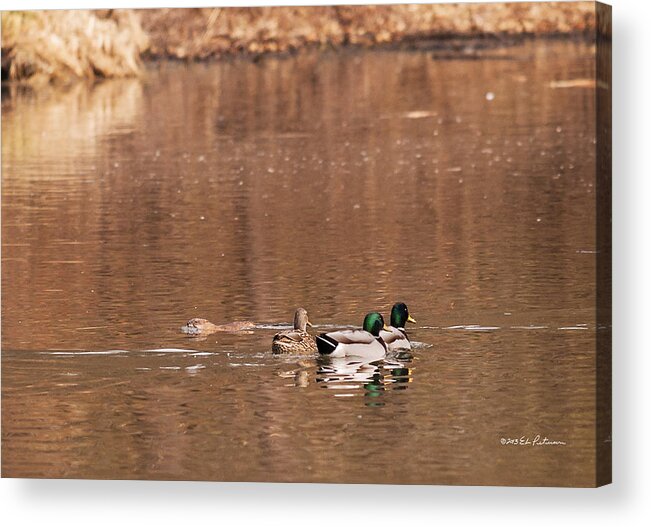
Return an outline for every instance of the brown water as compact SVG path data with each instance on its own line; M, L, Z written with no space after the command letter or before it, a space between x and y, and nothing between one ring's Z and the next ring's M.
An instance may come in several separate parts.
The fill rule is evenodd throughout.
M584 43L543 41L503 50L485 60L435 60L426 52L350 52L192 66L170 64L152 67L143 79L75 85L66 89L4 89L2 105L2 475L34 477L562 485L594 485L595 329L595 93L586 87L553 88L549 82L594 77L594 48ZM359 324L367 310L387 311L395 300L405 300L418 324L410 333L416 345L411 356L366 365L271 355L271 335L289 323L296 306L306 307L318 330ZM197 341L179 334L179 326L196 315L218 322L253 319L259 326L249 334L219 334ZM540 434L565 445L502 446L502 439Z

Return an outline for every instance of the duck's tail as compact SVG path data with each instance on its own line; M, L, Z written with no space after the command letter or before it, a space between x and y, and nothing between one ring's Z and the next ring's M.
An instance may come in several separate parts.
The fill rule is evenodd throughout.
M318 352L323 355L329 355L333 353L339 344L336 340L325 333L324 333L316 337L316 341Z

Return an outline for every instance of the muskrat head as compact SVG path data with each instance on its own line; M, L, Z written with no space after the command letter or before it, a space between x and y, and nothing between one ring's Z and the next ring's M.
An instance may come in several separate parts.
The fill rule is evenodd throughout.
M200 318L193 318L188 321L185 325L181 327L181 331L186 334L191 335L196 335L200 334L207 329L207 327L212 324L208 320Z

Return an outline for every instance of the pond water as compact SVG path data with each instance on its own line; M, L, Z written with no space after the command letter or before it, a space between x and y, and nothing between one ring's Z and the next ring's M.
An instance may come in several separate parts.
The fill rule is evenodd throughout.
M4 477L364 482L466 484L593 485L595 476L595 96L585 83L558 82L595 77L594 47L582 42L538 41L498 50L482 61L450 56L435 61L427 50L306 53L288 58L189 65L153 64L142 78L34 90L2 87L2 469ZM271 337L291 322L295 307L306 307L317 331L361 324L365 312L376 309L386 313L398 299L406 302L418 324L409 332L416 345L411 355L368 364L271 355ZM190 339L178 330L192 316L219 323L250 319L258 325L251 332ZM501 444L508 439L540 435L565 444L516 446Z

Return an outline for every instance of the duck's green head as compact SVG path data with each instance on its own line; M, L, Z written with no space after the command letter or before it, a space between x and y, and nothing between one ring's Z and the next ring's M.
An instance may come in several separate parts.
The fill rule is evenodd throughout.
M416 322L410 315L406 304L401 302L394 304L391 311L391 326L398 328L404 328L407 322L416 323Z
M377 312L372 312L367 314L364 320L363 327L364 330L372 334L373 336L378 337L382 329L387 329L383 318L381 314Z

